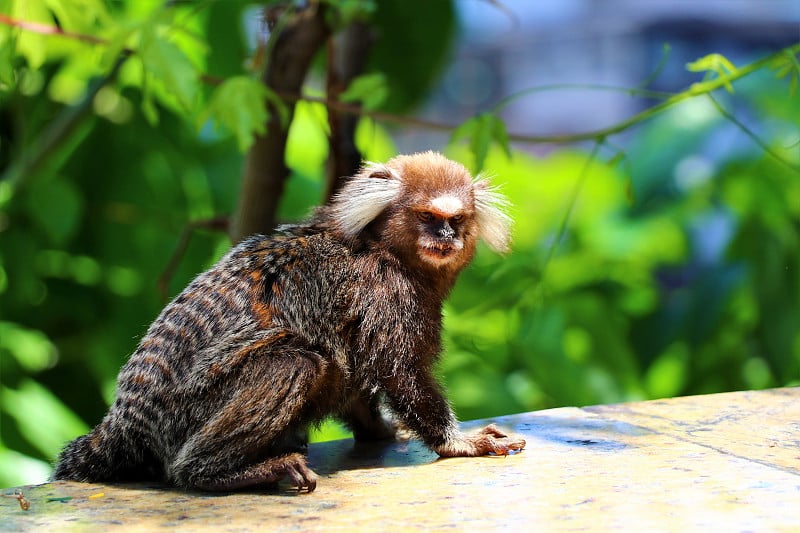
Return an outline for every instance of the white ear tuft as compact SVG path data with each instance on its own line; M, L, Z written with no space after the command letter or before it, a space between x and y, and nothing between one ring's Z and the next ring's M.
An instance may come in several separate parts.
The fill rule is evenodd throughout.
M399 175L392 169L382 164L376 163L369 163L355 176L351 178L334 198L331 205L331 214L333 222L346 238L354 238L390 204L397 196L401 187L401 181Z
M509 252L511 219L506 211L511 204L508 200L496 187L492 187L487 179L478 176L474 183L474 191L476 215L480 236L490 248L499 253Z

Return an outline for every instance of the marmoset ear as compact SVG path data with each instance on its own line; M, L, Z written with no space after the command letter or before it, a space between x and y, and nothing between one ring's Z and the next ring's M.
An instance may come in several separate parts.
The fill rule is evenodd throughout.
M506 197L500 193L497 187L493 187L487 179L479 175L474 182L474 192L476 219L480 236L492 250L501 253L509 252L510 232L512 221L506 211L510 204Z
M392 203L399 193L401 188L401 179L399 174L393 169L383 164L375 163L367 163L359 173L348 180L331 202L331 213L333 222L346 238L354 238L387 207Z

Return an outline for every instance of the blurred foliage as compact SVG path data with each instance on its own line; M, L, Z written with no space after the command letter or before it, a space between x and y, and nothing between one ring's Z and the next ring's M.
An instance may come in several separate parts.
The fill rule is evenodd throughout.
M442 375L459 416L468 419L563 405L579 405L785 385L800 378L800 198L799 149L800 100L790 97L792 75L779 79L767 69L733 84L734 93L718 95L719 103L745 117L752 131L790 166L774 159L703 97L687 100L638 128L620 156L601 142L597 158L580 149L558 149L538 158L509 148L503 124L484 114L461 130L487 131L482 141L448 148L450 157L488 167L514 203L515 247L505 259L481 249L446 304ZM43 481L61 444L99 421L113 398L116 373L162 305L156 286L186 223L232 213L238 192L243 156L266 96L247 71L246 2L230 1L156 9L157 2L115 2L113 12L100 0L29 2L0 1L0 11L31 22L58 23L66 30L103 37L104 45L0 27L0 122L0 269L0 486ZM399 3L381 2L375 15L386 31L411 40L406 47L384 46L372 57L371 69L386 80L385 110L403 110L421 99L436 76L453 27L452 6L444 1L437 31L389 22ZM326 111L321 104L302 102L297 108L285 157L293 173L281 205L281 219L298 219L321 200L327 146ZM73 104L80 101L90 80L108 73L117 51L128 45L141 51L90 101L92 110L49 154L46 165L8 176ZM196 230L168 287L172 296L229 248L228 238L218 232ZM356 139L367 160L385 160L396 153L388 130L364 118ZM427 60L399 73L400 59L412 50ZM213 88L199 82L204 71L228 80ZM347 10L364 9L364 2L328 1ZM339 436L342 430L327 424L315 438Z

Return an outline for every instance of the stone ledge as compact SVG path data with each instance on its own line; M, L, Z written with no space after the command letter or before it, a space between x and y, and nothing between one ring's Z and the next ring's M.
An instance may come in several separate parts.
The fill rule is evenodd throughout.
M523 453L507 457L440 459L416 441L387 445L355 445L349 439L310 446L310 463L321 478L314 494L295 494L289 491L224 494L188 493L147 484L115 485L60 482L21 488L31 505L27 512L12 498L0 498L0 530L75 531L153 530L284 531L346 530L532 530L666 530L685 531L800 530L800 387L752 392L741 392L582 408L560 408L467 423L468 428L494 422L524 436L529 444Z

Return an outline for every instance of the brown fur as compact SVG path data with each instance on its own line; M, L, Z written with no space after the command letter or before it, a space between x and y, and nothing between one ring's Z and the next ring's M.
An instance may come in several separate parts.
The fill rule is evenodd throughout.
M160 480L182 487L222 491L272 484L286 478L300 490L314 491L317 478L301 453L307 428L330 415L348 423L357 439L381 439L393 437L396 423L382 414L383 407L442 456L472 456L523 449L525 441L508 437L492 426L472 435L463 435L431 369L440 353L441 307L456 278L472 258L479 234L500 251L508 245L508 219L502 210L504 200L482 180L474 180L461 165L429 152L395 158L386 164L371 164L350 180L330 205L319 209L308 223L283 228L281 236L253 236L234 248L210 270L198 276L156 319L118 376L117 398L102 422L88 434L66 445L56 465L55 478L88 481Z

